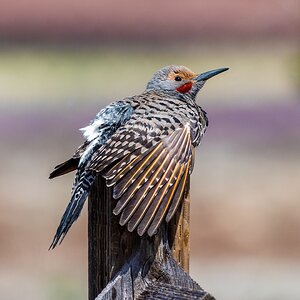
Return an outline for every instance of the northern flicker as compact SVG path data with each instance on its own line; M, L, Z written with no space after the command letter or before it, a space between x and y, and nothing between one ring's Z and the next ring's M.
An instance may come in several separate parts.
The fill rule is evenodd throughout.
M63 215L50 248L55 248L57 244L61 243L73 223L78 218L98 172L106 179L107 186L112 188L116 205L113 211L114 215L120 215L119 221L120 225L127 225L129 232L137 229L137 233L141 236L146 233L150 236L156 233L159 226L163 220L169 222L176 210L182 198L185 185L188 175L193 171L194 157L194 148L198 146L208 124L206 113L195 101L196 95L208 79L229 69L222 68L206 72L199 75L184 66L173 66L163 67L155 73L143 93L114 102L101 110L87 127L81 128L85 141L77 150L71 159L55 167L49 178L53 178L67 173L76 170L71 199Z

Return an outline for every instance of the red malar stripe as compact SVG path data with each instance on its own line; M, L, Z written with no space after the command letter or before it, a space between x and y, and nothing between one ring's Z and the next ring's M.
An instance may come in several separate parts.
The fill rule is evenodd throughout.
M186 93L190 91L193 85L192 82L188 82L186 83L181 86L177 88L177 91L181 93Z

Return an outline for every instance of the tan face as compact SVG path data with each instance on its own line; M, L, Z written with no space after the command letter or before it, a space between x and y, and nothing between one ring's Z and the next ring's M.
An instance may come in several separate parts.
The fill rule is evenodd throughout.
M191 95L194 97L198 91L198 87L196 79L197 78L197 74L187 68L183 66L179 66L171 65L173 66L168 66L161 69L157 71L149 82L147 86L148 89L161 90L171 94L176 97L177 95L181 97L181 94L185 94L192 93Z
M194 82L193 78L195 78L196 74L193 72L189 70L183 69L179 70L173 70L168 74L167 79L172 81L176 82L177 86L176 87L177 92L184 94L188 92L192 89Z
M183 81L185 82L190 80L196 76L197 74L189 70L174 70L176 71L172 71L169 73L167 78L171 80L178 81Z

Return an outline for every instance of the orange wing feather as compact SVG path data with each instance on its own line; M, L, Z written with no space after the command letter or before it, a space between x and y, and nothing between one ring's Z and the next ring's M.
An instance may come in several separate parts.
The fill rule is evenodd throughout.
M113 195L118 201L114 211L115 214L121 214L120 221L121 225L127 224L128 230L131 231L138 227L138 234L142 235L147 231L150 236L154 234L165 217L168 222L174 214L182 198L187 178L193 158L193 147L191 142L189 126L178 129L146 151L138 151L131 154L127 154L104 175L109 186L113 186Z

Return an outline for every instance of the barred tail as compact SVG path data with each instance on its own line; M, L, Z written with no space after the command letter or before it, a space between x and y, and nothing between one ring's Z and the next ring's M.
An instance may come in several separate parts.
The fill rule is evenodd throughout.
M53 249L58 245L56 244L61 244L67 233L74 222L78 218L83 207L86 199L90 191L90 189L95 180L95 176L93 172L89 171L84 171L79 177L79 179L73 191L71 199L61 219L60 224L57 230L49 249Z

